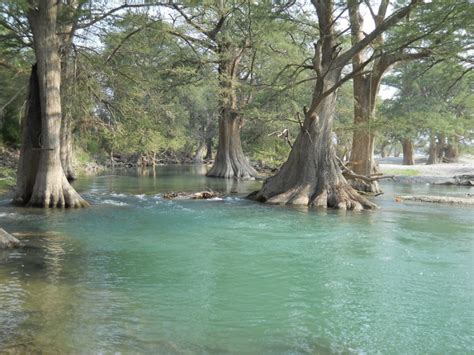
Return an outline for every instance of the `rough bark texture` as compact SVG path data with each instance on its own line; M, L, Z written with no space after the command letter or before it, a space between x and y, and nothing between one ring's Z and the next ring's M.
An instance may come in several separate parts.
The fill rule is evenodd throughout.
M237 80L239 63L243 54L244 48L232 49L229 44L221 44L219 51L221 58L219 65L219 83L220 89L219 106L219 125L218 146L214 164L206 176L213 177L251 179L257 177L257 172L250 164L243 152L240 137L240 133L243 122L242 117L238 114L236 91L235 84Z
M374 157L374 147L375 139L374 130L371 126L375 116L376 98L378 94L383 73L390 67L391 63L388 57L379 51L379 56L374 62L372 70L366 73L362 73L364 59L364 51L361 51L353 56L352 61L353 70L359 72L353 79L354 107L354 121L355 127L353 135L351 154L349 164L352 170L357 174L367 176L374 174L379 173ZM351 41L353 45L360 43L365 36L362 30L363 20L359 10L359 4L355 2L351 2L349 8L351 27ZM352 186L361 191L376 193L380 193L381 190L377 181L369 183L361 181L356 179L351 181ZM378 16L375 20L377 26L384 19L388 3L386 1L382 1L378 12ZM376 41L382 44L382 37L378 37Z
M404 51L404 48L410 44L410 40L400 44L400 48L394 52L384 50L384 37L380 35L373 40L374 46L370 49L375 52L375 58L371 69L364 68L364 63L370 54L361 51L354 55L352 59L353 68L357 73L353 79L354 103L354 120L356 127L354 131L350 165L355 173L367 176L378 173L374 157L374 131L372 127L375 116L375 109L376 99L379 92L381 80L386 71L397 62L418 59L430 55L431 51L423 50L418 52ZM351 40L353 46L363 42L367 36L363 33L363 17L359 8L361 1L349 0L348 4L351 28ZM389 0L381 0L376 12L370 11L376 27L382 26L387 17L387 11L389 7ZM353 186L362 191L378 193L382 191L376 181L369 184L353 179Z
M414 148L413 143L412 141L408 139L404 139L402 142L403 154L403 165L415 165L414 154Z
M30 200L37 174L40 155L41 116L41 110L38 79L37 74L37 64L32 66L29 83L28 94L25 111L22 118L21 131L21 141L20 156L17 173L17 185L14 200L15 204L25 204Z
M29 199L22 198L21 203L29 206L46 207L82 207L88 205L71 186L68 181L61 165L60 153L61 103L60 87L61 75L58 38L56 32L56 23L58 4L55 0L40 0L37 8L29 8L28 18L33 34L35 55L37 60L37 71L41 119L41 132L39 146L39 161L32 192ZM17 195L26 196L25 192L20 190L26 185L19 183ZM22 145L29 144L23 140ZM25 164L25 162L20 162L20 166Z
M237 114L226 110L228 112L223 112L219 120L219 142L214 164L207 176L215 177L230 178L252 179L257 176L257 172L250 164L243 152L240 139L241 121Z
M381 173L377 168L374 156L374 150L375 136L373 131L370 126L375 114L375 99L378 92L379 80L374 80L372 76L364 76L360 75L353 78L354 98L354 119L355 127L353 137L350 161L350 168L357 174L367 176L374 174ZM380 193L381 190L377 181L369 183L358 180L352 180L351 185L358 190L373 193Z
M72 74L69 68L70 54L71 52L73 39L77 26L78 17L76 13L83 4L78 0L67 0L67 7L60 3L57 5L62 7L61 11L63 19L63 23L59 28L59 49L61 65L61 90L62 116L60 134L60 157L62 166L67 178L70 182L76 179L76 176L73 164L73 119L70 106L63 104L67 100L63 100L72 94L66 90L70 87L72 80Z
M67 178L69 182L76 180L76 176L73 165L73 146L72 123L72 117L68 114L63 114L61 123L60 136L60 157L62 166Z

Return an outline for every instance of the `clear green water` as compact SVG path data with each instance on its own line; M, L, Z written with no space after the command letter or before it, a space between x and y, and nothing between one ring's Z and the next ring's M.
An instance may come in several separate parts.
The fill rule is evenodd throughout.
M8 207L9 196L4 196L0 208L0 225L9 231L35 233L25 239L29 247L11 252L0 252L0 349L28 353L39 349L47 353L168 353L172 354L217 353L254 354L347 353L383 353L402 354L425 353L472 353L474 349L474 208L421 204L401 204L393 202L395 193L412 191L463 194L473 189L385 185L386 194L376 200L382 209L372 212L352 213L272 207L244 200L238 196L259 186L258 182L238 183L206 178L193 166L158 169L156 177L106 175L81 179L76 186L93 205L90 209L71 211L47 211ZM180 190L196 191L205 187L240 193L219 201L163 201L158 194L163 191Z

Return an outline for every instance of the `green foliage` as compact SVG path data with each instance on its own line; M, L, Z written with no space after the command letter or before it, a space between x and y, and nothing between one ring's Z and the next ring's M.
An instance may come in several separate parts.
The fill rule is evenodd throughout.
M26 95L29 70L28 60L31 55L30 50L19 48L17 43L10 37L10 33L0 26L0 55L0 135L3 143L9 146L18 146L20 138L20 119L22 112L23 105ZM0 15L0 24L2 19Z
M449 62L444 62L427 70L425 63L412 63L399 68L385 81L398 89L398 93L393 99L386 102L381 110L384 121L385 137L400 140L404 138L417 139L425 139L431 135L441 134L446 136L458 138L462 143L471 144L474 136L474 100L472 82L473 74L460 64Z
M8 167L0 167L0 192L3 192L2 193L11 189L16 185L16 172L15 170Z
M188 154L204 143L212 140L216 146L219 105L230 96L231 89L219 82L223 74L218 72L219 63L231 58L240 47L244 49L237 78L226 78L236 92L238 113L243 117L242 140L245 152L253 159L277 166L288 157L289 144L277 135L287 128L291 143L299 132L304 106L310 103L315 81L312 59L314 54L314 41L319 35L316 18L310 5L298 1L287 9L271 2L225 1L221 2L205 1L180 3L180 9L188 16L188 20L174 8L153 6L118 11L80 32L67 63L68 74L62 84L63 114L72 118L77 147L82 160L114 152L149 154L167 152ZM384 34L384 41L376 41L375 48L388 53L398 53L401 49L411 53L429 49L434 59L399 65L385 82L399 89L394 99L380 103L377 114L381 119L371 122L369 129L378 134L380 142L394 142L408 136L423 143L432 134L461 137L466 145L472 144L473 129L472 116L473 109L471 61L468 57L472 39L471 21L474 9L468 0L429 1L416 7L408 19ZM0 7L0 107L4 106L1 136L6 145L18 146L19 140L19 121L25 97L30 65L34 62L32 51L28 46L30 35L25 13L28 1L4 1ZM353 99L351 81L340 87L334 128L337 138L338 154L343 155L350 149L353 129ZM58 17L62 24L77 18L81 25L99 18L111 7L110 2L80 0L81 7L73 14L64 6ZM203 32L215 29L221 16L223 20L214 40ZM350 46L349 32L340 35L343 50ZM338 11L345 7L345 2L335 1ZM426 70L435 60L444 63ZM406 1L396 1L394 7L406 5ZM189 18L198 26L190 25Z

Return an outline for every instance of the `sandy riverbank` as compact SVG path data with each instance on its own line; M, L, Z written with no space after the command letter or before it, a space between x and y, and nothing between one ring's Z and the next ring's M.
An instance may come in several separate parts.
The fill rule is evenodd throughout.
M382 172L387 175L396 175L396 181L407 183L431 183L435 184L450 183L448 182L454 183L454 177L461 175L474 175L474 156L464 156L460 158L458 163L445 163L429 165L426 165L426 156L416 156L416 164L412 166L402 165L402 157L394 158L396 157L382 158L376 159Z

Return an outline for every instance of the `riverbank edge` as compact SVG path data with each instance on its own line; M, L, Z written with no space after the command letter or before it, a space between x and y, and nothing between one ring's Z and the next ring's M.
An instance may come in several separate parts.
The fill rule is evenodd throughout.
M90 159L87 161L82 161L76 160L75 165L76 170L79 176L84 175L88 176L99 174L108 170L147 169L158 166L173 165L204 165L209 168L213 165L213 160L205 160L201 162L196 162L189 158L165 157L161 157L152 161L143 158L137 154L122 155L114 155L113 159ZM401 174L397 174L398 171L393 171L393 164L388 164L380 163L379 167L384 174L394 176L392 182L403 184L422 184L443 185L468 186L474 186L474 180L466 177L461 178L462 175L453 173L451 176L435 176L423 174L423 165L411 166L399 166ZM11 149L2 149L0 152L0 191L4 191L13 189L16 183L16 172L19 156L19 150ZM264 179L276 173L279 168L257 161L251 162L260 175L258 179ZM442 167L448 167L450 163L442 163ZM474 164L472 164L472 173L474 177ZM415 169L420 168L421 172ZM412 174L414 170L417 174Z

